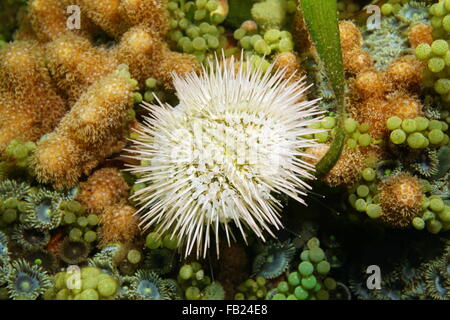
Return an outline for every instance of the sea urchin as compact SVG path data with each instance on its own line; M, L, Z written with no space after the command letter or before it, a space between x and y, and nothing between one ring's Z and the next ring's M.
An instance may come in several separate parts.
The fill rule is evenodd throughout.
M161 234L169 232L177 236L187 255L196 247L196 255L205 254L211 243L210 232L215 235L217 252L219 249L219 229L223 226L228 242L233 234L228 222L234 222L246 241L244 228L248 228L264 240L264 230L274 237L270 227L278 229L282 226L279 218L282 205L277 195L287 195L300 202L304 203L301 197L309 186L304 180L314 178L311 172L313 166L301 158L309 155L303 149L316 146L316 142L304 136L322 131L307 127L319 121L321 112L314 101L306 101L304 94L307 89L303 78L292 82L292 76L286 77L284 69L275 70L272 64L265 72L248 61L220 60L216 58L198 75L193 73L182 76L174 75L174 84L180 103L176 106L143 104L150 114L138 128L131 157L140 161L140 165L135 165L129 170L139 176L138 182L147 185L132 196L142 207L137 211L142 214L140 225L145 229L151 227Z

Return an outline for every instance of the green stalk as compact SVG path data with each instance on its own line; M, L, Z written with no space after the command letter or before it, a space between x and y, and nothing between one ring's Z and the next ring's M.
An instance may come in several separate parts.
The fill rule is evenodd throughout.
M344 119L345 117L345 104L344 100L345 92L345 81L342 54L339 31L336 0L300 0L298 10L300 10L306 23L311 38L317 50L318 55L324 67L329 79L336 98L338 119L334 138L330 146L329 150L316 166L316 176L321 177L330 171L339 158L345 141Z

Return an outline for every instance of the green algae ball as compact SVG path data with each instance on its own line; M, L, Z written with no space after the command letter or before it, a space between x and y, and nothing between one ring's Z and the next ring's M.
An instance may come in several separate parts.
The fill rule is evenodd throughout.
M325 258L325 254L323 250L321 248L317 247L310 249L309 257L310 261L314 263L317 263L321 261Z
M298 269L299 273L303 276L308 276L312 274L314 270L314 267L312 263L308 261L303 261L298 265Z
M129 251L127 255L127 259L130 263L134 264L138 264L141 260L142 256L140 252L138 250L134 249L133 249Z
M291 295L288 296L286 300L298 300L296 296L291 294Z
M302 286L297 286L294 291L294 295L295 295L297 299L302 300L306 300L308 298L309 294Z
M317 280L315 276L314 275L310 275L310 276L302 278L301 281L302 286L306 289L309 290L313 289L316 285L317 284Z
M87 289L82 291L79 297L80 300L99 300L99 296L97 291L93 289Z
M188 287L185 292L185 295L188 300L199 300L201 296L200 291L198 287L194 287L190 286L192 287Z
M273 300L286 300L286 296L285 295L281 293L278 293L274 295L272 299Z
M394 116L387 119L386 124L387 128L392 131L399 128L402 124L402 120L401 118L397 116Z
M86 267L81 269L81 278L85 279L86 278L95 277L99 276L101 272L100 271L98 268L92 267Z
M176 236L166 235L165 235L163 239L163 246L167 248L167 249L174 250L178 247L178 240Z
M412 223L413 227L418 230L423 230L425 227L425 222L422 218L418 217L414 217L416 218L413 218Z
M329 290L335 290L337 285L336 281L332 278L328 277L329 278L325 278L323 282L324 286Z
M56 294L56 300L68 300L69 294L70 296L70 291L66 288L65 288L61 290Z
M362 175L363 179L369 182L375 180L376 174L375 170L371 168L366 168L362 171Z
M303 261L308 261L309 259L309 250L304 250L300 255L300 259Z
M109 278L100 280L98 283L98 287L97 288L100 295L104 297L113 296L116 292L118 288L117 282L112 278L110 276Z
M316 298L319 300L329 300L329 295L328 291L324 290L319 290L316 294Z
M188 265L183 265L180 269L179 274L180 278L184 280L187 280L191 278L193 274L193 269L191 265L187 264Z
M366 208L366 212L369 217L373 219L379 218L381 216L382 210L381 206L377 204L368 204Z
M294 286L296 286L300 284L301 279L298 272L291 272L288 276L288 281L289 285Z
M149 233L146 238L146 246L150 249L156 249L160 247L162 243L161 237L160 237L159 233L155 232L151 232L153 233Z
M325 275L329 273L331 267L329 262L325 261L322 261L317 264L317 272L322 275Z
M96 289L98 285L98 278L96 277L89 277L82 280L82 290L91 289Z
M431 56L432 50L430 45L426 43L421 43L416 47L415 52L416 57L420 60L426 60Z
M358 124L357 121L351 118L346 118L344 122L344 128L347 133L353 133L356 129Z
M278 284L277 288L279 292L286 293L289 291L289 286L287 282L286 281L282 281L279 283Z
M391 132L390 136L390 140L395 144L401 144L405 142L406 138L406 134L403 130L399 129L395 129L395 130Z
M443 210L444 208L444 203L441 198L434 198L430 200L430 204L429 205L430 209L434 211L435 212L439 212Z

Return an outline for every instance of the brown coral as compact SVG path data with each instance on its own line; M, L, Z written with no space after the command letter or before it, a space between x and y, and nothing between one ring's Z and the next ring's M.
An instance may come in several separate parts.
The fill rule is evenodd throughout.
M360 148L352 149L344 145L344 148L339 159L335 165L327 174L323 179L329 186L337 186L342 184L347 185L351 185L355 183L359 178L360 173L364 167L365 163L364 161L366 157Z
M422 189L419 179L406 173L404 173L397 176L389 177L378 186L380 204L383 210L380 219L391 226L397 228L404 228L410 225L413 218L420 212L422 200L424 195Z
M80 183L80 192L77 199L89 212L101 214L106 207L117 203L122 202L128 198L128 193L129 187L119 170L111 167L112 168L103 168L96 171L90 176L86 182Z
M138 219L135 215L136 209L126 204L121 203L105 207L104 211L100 218L100 225L99 234L100 246L103 246L113 242L130 242L139 234Z
M287 79L291 77L291 81L299 81L303 75L303 73L300 64L299 59L294 53L288 52L284 52L276 55L273 60L274 62L274 69L285 69L286 72L284 77Z
M89 174L102 160L123 148L124 128L128 109L133 106L133 91L136 85L131 80L128 72L122 69L109 74L89 87L63 119L56 129L45 139L39 142L32 160L38 180L47 183L51 182L57 188L74 186L82 174Z
M53 129L66 111L64 100L57 94L49 75L44 65L44 58L39 46L34 43L17 41L0 50L0 151L3 151L12 139L19 138L25 141L34 141Z
M83 16L81 20L80 30L68 30L67 23L68 15L66 15L66 7L70 4L68 1L54 0L31 0L28 5L31 25L39 41L46 42L52 40L58 36L69 32L73 32L88 37L91 33L94 27L90 21Z
M46 53L48 58L47 66L59 88L67 94L69 101L75 102L88 87L101 78L115 69L118 64L117 60L109 54L106 49L99 47L93 47L89 40L80 36L73 34L64 34L48 44L46 48Z
M412 48L416 48L419 44L424 43L431 45L433 41L432 30L432 28L430 24L420 22L411 26L409 30L408 31L408 37L410 45Z
M169 15L167 9L167 0L122 0L119 7L119 11L124 19L131 25L135 26L140 25L152 30L153 33L161 38L169 31Z
M420 87L422 80L422 75L424 71L425 67L424 63L419 60L413 55L408 55L397 58L391 62L386 71L386 75L388 80L392 83L393 87L397 89L403 89L416 90Z

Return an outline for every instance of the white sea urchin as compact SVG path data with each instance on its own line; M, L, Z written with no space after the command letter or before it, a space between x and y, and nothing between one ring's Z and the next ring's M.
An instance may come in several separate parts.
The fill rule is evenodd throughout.
M286 77L284 70L273 71L273 64L264 72L259 68L252 68L250 62L241 61L236 65L233 59L221 62L216 57L200 75L193 73L180 77L174 74L174 85L180 102L177 106L144 104L150 113L136 131L139 137L134 142L132 158L140 160L140 165L132 166L129 170L139 176L138 182L147 186L139 190L133 196L140 206L141 224L145 230L150 227L161 234L170 232L177 237L187 256L196 245L197 257L203 251L204 256L210 245L210 233L215 234L217 251L219 240L219 225L224 228L228 242L233 235L228 223L233 221L246 241L244 228L248 228L264 241L264 230L274 237L270 227L278 229L282 226L279 218L282 205L275 195L285 194L303 203L302 197L309 186L302 178L312 179L313 166L301 159L310 155L304 153L304 148L316 146L316 142L303 136L321 131L306 127L320 120L316 101L304 101L305 86L303 79L295 83Z

